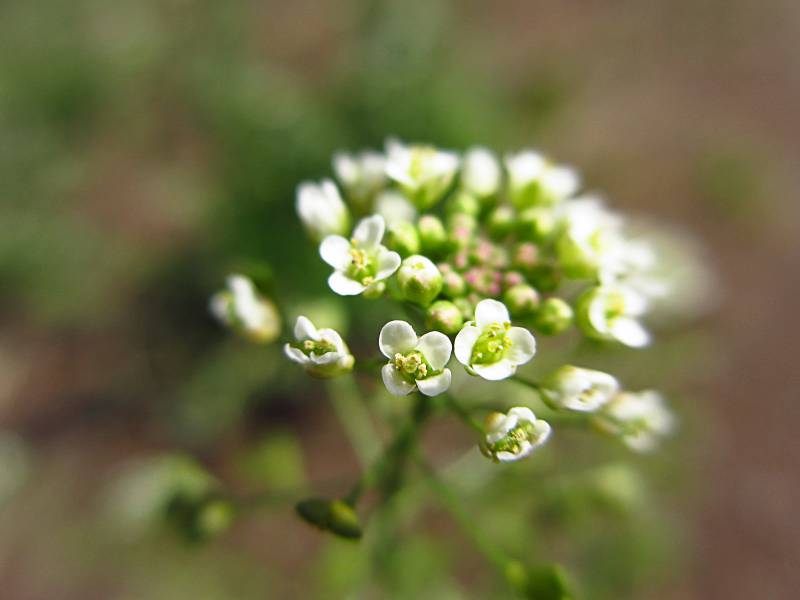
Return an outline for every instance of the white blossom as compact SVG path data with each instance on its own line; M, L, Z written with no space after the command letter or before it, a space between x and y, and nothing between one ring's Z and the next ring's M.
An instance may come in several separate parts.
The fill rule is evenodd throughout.
M388 227L403 223L413 223L416 219L417 215L417 211L413 204L401 193L395 190L385 190L378 195L375 201L375 213L381 215L384 219Z
M480 446L482 453L496 462L513 462L527 457L537 448L544 444L550 436L551 430L549 423L536 417L530 409L525 407L514 407L509 410L507 414L496 412L489 415L485 423L486 435Z
M475 320L467 323L457 335L454 346L456 357L470 371L488 380L502 380L514 374L518 366L526 363L532 359L536 351L536 342L533 335L525 328L511 326L508 310L501 302L491 299L485 299L478 303L475 310Z
M219 321L255 341L265 343L273 341L280 335L281 325L280 315L272 302L258 294L252 281L243 275L235 274L228 277L227 282L227 289L216 293L211 297L209 309Z
M497 193L502 181L502 170L496 156L488 148L476 147L471 149L464 155L461 176L461 186L467 192L479 198L491 197Z
M651 336L638 319L647 311L647 301L642 295L627 287L619 285L605 285L590 288L579 298L577 307L578 323L584 332L591 337L604 340L615 340L625 345L637 348L650 344Z
M313 239L320 240L329 235L345 235L349 229L350 219L348 211L334 182L327 179L318 184L307 182L301 183L297 190L296 209L306 230Z
M670 434L675 429L675 418L666 406L662 395L656 391L649 390L636 393L632 392L623 392L615 396L604 408L598 419L598 424L608 432L618 436L630 448L639 452L647 452L656 448L660 439Z
M419 209L424 210L434 205L449 187L459 167L459 157L456 153L439 150L432 146L416 145L406 145L391 139L386 142L386 175L397 183Z
M383 154L373 151L365 151L358 154L351 154L343 152L336 153L333 158L333 170L350 198L363 207L367 204L378 191L386 184L386 160Z
M429 332L418 338L411 325L404 321L394 320L385 324L380 333L379 340L380 351L390 360L382 369L382 379L390 393L399 396L407 395L417 389L426 396L435 396L444 392L449 388L451 381L451 372L446 366L450 359L452 348L451 342L447 336L437 331Z
M320 246L320 254L323 260L335 269L328 281L330 288L339 295L357 295L380 284L397 270L401 261L400 255L388 249L381 244L385 229L384 219L378 214L361 220L356 227L350 240L338 235L327 236Z
M303 366L310 375L320 378L329 378L349 372L354 364L354 358L339 333L333 329L323 328L318 330L306 316L299 316L295 324L294 333L297 343L293 345L288 343L284 345L284 352L289 359Z
M621 218L607 209L599 198L592 196L586 196L564 203L558 210L559 231L556 243L556 251L564 273L570 278L597 278L602 274L609 274L619 269L623 241L621 229L623 222Z
M509 176L509 190L512 201L520 208L539 204L554 205L574 195L580 187L580 180L578 174L571 168L564 166L552 164L546 157L539 153L531 150L527 150L514 154L507 155L504 162Z
M542 385L544 395L549 402L566 409L584 412L594 412L607 403L619 389L619 384L614 377L604 372L577 367L570 365L564 365L551 374Z

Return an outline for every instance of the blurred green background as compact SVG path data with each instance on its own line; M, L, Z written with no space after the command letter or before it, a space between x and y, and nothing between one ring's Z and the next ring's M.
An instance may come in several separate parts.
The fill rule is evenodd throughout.
M582 170L590 187L607 193L612 205L692 233L706 249L718 305L708 317L662 333L653 353L621 353L606 362L635 386L662 386L685 421L681 433L658 457L632 460L578 436L547 449L541 460L481 487L481 461L455 463L453 476L468 507L498 542L521 557L563 560L575 574L584 598L792 598L800 585L797 400L798 188L800 149L800 8L793 2L663 0L565 3L421 0L256 2L47 0L36 3L6 0L0 6L0 472L0 587L4 599L181 598L498 598L507 593L442 509L415 485L398 499L394 522L359 545L328 538L295 519L290 505L304 489L339 493L359 470L359 458L335 417L329 397L350 393L310 383L284 361L277 347L252 347L221 330L207 314L207 298L233 269L254 273L290 316L326 291L324 266L306 240L294 213L294 190L299 181L329 176L332 152L381 146L388 135L460 149L479 143L505 151L533 145ZM209 545L188 545L172 532L147 525L147 506L158 503L158 481L184 469L188 454L232 490L275 490L274 503L240 517L231 529ZM458 424L439 423L424 443L445 464L473 442ZM339 304L361 348L368 347L379 307L357 302Z

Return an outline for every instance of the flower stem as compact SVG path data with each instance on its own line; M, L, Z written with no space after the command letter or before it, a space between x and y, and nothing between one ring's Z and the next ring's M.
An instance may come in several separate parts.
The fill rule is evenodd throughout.
M448 408L459 417L462 421L481 435L485 435L485 430L481 423L474 418L467 409L460 404L457 400L448 394L444 394L443 398Z
M540 383L527 380L522 378L517 375L513 375L511 378L512 381L519 383L534 390L543 404L553 411L559 411L560 407L551 401L544 392L544 388Z

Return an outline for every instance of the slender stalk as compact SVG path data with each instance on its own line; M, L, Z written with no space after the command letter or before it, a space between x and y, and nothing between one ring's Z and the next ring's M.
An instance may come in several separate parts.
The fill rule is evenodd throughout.
M327 387L334 410L362 466L368 466L379 453L380 447L377 434L362 400L360 393L352 377L340 377L327 382Z
M544 392L544 388L540 383L527 380L522 378L517 375L511 377L512 381L516 382L532 389L536 392L541 402L551 410L558 411L559 407L549 399Z
M443 398L446 405L451 411L459 417L462 421L481 435L485 435L485 430L481 423L473 417L469 410L464 407L454 398L448 394L444 394Z

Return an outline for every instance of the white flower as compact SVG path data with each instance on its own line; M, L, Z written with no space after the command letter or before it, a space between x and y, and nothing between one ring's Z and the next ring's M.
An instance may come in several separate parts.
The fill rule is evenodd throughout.
M618 436L630 448L636 451L645 452L655 449L660 439L670 434L675 429L675 418L667 408L662 395L655 391L648 390L636 393L624 392L617 395L606 405L598 418L598 424L608 432Z
M551 374L544 382L542 388L546 399L562 408L584 412L593 412L606 404L619 389L618 381L612 376L603 372L568 365L564 365Z
M498 159L488 148L477 147L470 150L464 155L461 178L461 185L465 191L480 198L490 197L497 193L501 183L502 171Z
M349 372L354 364L354 358L338 332L332 329L317 329L311 321L304 316L299 316L296 322L294 332L297 344L285 344L284 351L289 359L303 366L310 375L320 378L331 378Z
M372 151L365 151L358 154L350 154L342 152L336 153L333 158L333 170L349 196L358 203L363 206L383 187L386 181L385 167L386 161L384 156L380 153Z
M638 320L647 310L647 302L644 297L628 287L617 285L605 285L591 288L580 297L577 304L577 321L584 333L593 338L605 340L615 340L627 346L638 348L648 345L651 340L650 334Z
M509 175L509 189L512 200L518 208L522 208L538 204L554 205L570 197L577 192L580 186L580 178L572 168L552 164L542 155L534 151L528 150L505 156L505 165Z
M528 330L521 327L512 327L508 311L504 304L491 298L478 303L475 310L475 320L467 323L457 335L454 346L455 354L458 360L472 372L488 380L501 380L514 374L518 366L526 363L532 359L536 351L536 342L533 335Z
M551 427L546 421L536 418L534 414L528 407L514 407L509 410L507 414L493 413L488 416L485 423L486 435L480 446L482 453L496 462L511 462L519 460L528 456L537 448L545 443L551 434Z
M418 208L423 210L432 206L439 200L450 185L459 166L459 158L455 153L439 150L432 146L416 145L406 145L391 139L386 142L386 152L387 156L386 171L387 176L398 184Z
M385 190L378 195L375 201L375 212L383 217L388 227L403 223L413 223L416 219L417 211L413 204L401 193L395 190Z
M274 341L280 333L281 327L280 315L273 303L258 294L251 280L242 275L235 274L228 277L227 282L228 289L218 292L212 296L210 303L210 311L220 322L240 332L247 337L255 341L264 343Z
M607 209L599 198L588 196L564 203L558 208L559 234L556 244L557 255L565 274L572 278L590 278L597 277L602 273L610 273L618 270L620 257L624 255L621 228L623 223L621 218Z
M379 346L382 353L389 359L389 363L382 368L382 377L385 385L392 394L399 396L407 395L416 389L428 396L435 396L444 392L449 388L451 381L451 371L445 368L451 356L452 346L448 336L436 331L430 332L418 338L411 325L404 321L396 320L383 325L379 338Z
M298 187L296 201L296 210L303 224L310 236L316 240L320 240L326 236L335 234L344 235L348 231L350 220L348 211L335 184L331 180L325 179L319 185L309 182L304 182Z
M320 246L320 254L323 260L335 269L328 281L330 288L339 295L358 295L369 288L373 288L383 280L391 276L399 267L401 260L400 255L389 250L381 244L385 229L384 219L377 214L361 220L355 228L352 239L348 240L341 236L333 235L326 237Z

